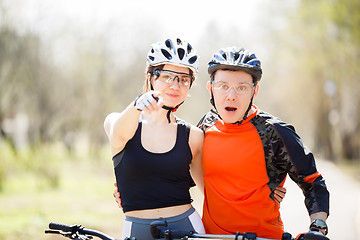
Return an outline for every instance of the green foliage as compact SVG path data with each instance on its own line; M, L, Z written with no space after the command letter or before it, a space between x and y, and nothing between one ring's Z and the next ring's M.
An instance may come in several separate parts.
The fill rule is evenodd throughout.
M306 115L301 127L308 130L314 140L315 151L324 157L335 161L339 159L347 159L360 160L360 154L360 127L360 106L359 81L360 71L359 67L360 61L360 50L359 46L360 40L359 18L360 14L360 2L355 0L327 0L313 1L305 0L300 2L297 14L291 17L291 21L287 29L279 35L279 56L286 64L287 71L281 77L288 79L287 93L290 102L294 99L291 105L297 107L288 111L295 116L297 111ZM328 89L329 84L333 86L333 92Z
M79 154L75 151L71 153L59 144L39 146L35 149L29 149L19 152L14 152L5 142L0 142L0 158L6 174L3 183L3 189L0 193L0 219L0 239L9 240L34 239L54 239L54 236L45 236L44 231L50 221L55 221L73 224L80 224L104 231L115 236L120 236L122 214L115 203L112 196L114 179L111 158L107 149L99 149L96 158L86 153Z
M14 176L25 175L35 175L37 178L36 185L38 189L57 188L59 185L59 173L57 170L61 162L66 156L64 153L64 149L58 146L45 146L25 149L21 151L14 151L12 147L6 142L0 141L0 158L2 162L0 169L0 182L1 190L3 190L8 183Z
M328 15L335 24L339 29L339 36L345 40L349 40L355 44L360 44L360 32L359 28L360 24L360 2L356 0L346 0L340 1L338 0L336 1L322 1L328 3L328 9L327 7Z

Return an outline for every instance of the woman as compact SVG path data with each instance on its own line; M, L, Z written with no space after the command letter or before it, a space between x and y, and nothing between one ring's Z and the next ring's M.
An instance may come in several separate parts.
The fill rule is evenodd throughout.
M166 41L153 44L147 58L148 64L143 94L130 103L126 109L120 113L112 113L107 116L104 123L105 130L109 138L113 157L116 180L121 197L121 205L126 217L123 228L123 238L134 237L138 240L147 239L152 239L149 228L150 223L159 218L164 218L168 223L168 227L173 230L195 231L199 233L204 233L204 228L199 215L192 206L189 190L193 179L198 187L203 191L203 176L201 163L203 139L204 135L200 129L176 117L173 112L183 103L195 78L194 75L198 70L199 57L190 44L179 39L167 39Z

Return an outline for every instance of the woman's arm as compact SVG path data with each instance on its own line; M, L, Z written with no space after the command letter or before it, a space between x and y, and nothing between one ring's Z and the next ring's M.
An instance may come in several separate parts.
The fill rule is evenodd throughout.
M122 112L114 112L109 114L104 121L104 125L105 131L110 141L111 149L113 155L121 151L124 147L128 140L132 138L134 135L138 125L138 120L140 116L141 112L136 109L133 102Z
M142 111L149 112L160 109L162 105L162 101L156 101L161 92L151 91L144 94L139 97L134 101L130 103L124 111L120 112L114 112L109 114L106 118L104 122L104 127L111 144L111 150L113 155L119 152L124 148L127 141L133 137L138 126L138 122L140 115Z
M203 178L202 159L203 144L204 138L204 133L198 128L194 126L191 127L191 128L189 140L189 144L191 148L192 154L193 152L193 157L192 161L190 165L190 172L193 179L195 183L203 195L204 193L204 182Z

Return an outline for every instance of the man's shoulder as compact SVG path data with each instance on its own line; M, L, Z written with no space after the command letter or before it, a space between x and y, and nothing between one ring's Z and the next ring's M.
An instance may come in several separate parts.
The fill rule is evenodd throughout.
M208 128L214 125L220 118L218 114L215 109L212 109L202 117L197 125L197 127L201 129L201 130L205 132Z
M252 123L256 126L261 126L261 125L269 127L274 127L276 130L281 131L287 129L293 131L295 131L295 129L292 125L269 113L262 110L259 110L258 114L252 119Z

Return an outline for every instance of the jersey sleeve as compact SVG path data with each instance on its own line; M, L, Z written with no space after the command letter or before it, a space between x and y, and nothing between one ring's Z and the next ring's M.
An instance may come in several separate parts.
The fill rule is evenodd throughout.
M219 119L219 116L215 109L212 109L202 117L198 123L197 126L198 127L204 132L210 127L216 123Z
M305 204L308 211L309 215L321 211L329 214L329 193L323 177L317 170L315 160L313 154L303 144L301 139L295 131L294 127L289 124L283 122L279 122L274 125L281 138L285 148L289 155L290 159L289 164L291 165L287 167L287 172L292 180L301 188L305 197ZM277 154L283 154L282 152L278 151Z

